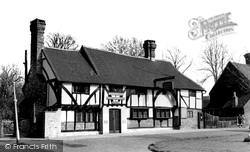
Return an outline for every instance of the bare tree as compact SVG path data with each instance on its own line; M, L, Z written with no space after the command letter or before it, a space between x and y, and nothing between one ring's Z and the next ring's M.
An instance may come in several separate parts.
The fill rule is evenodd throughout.
M70 35L65 35L58 32L56 33L49 33L46 38L45 41L46 45L49 47L63 49L67 49L76 50L78 48L78 44L76 44L76 42L75 38Z
M127 39L120 36L115 36L113 39L105 44L102 44L101 46L104 50L112 52L124 54L132 56L144 56L143 46L143 42L133 37L132 39Z
M167 61L171 62L176 69L180 71L180 69L184 67L184 71L183 69L182 73L185 73L187 69L189 69L191 66L193 61L192 60L188 62L187 60L187 56L182 54L182 53L178 48L174 47L170 50L171 49L167 49L167 54L163 55L165 54L162 55L164 60L165 57Z
M208 78L213 77L215 83L216 83L218 79L226 65L228 61L232 59L231 54L230 56L226 45L221 42L217 42L219 41L216 39L215 40L208 42L206 48L205 48L201 57L203 65L202 65L203 67L199 69L203 71L206 73L206 74L204 78L201 82L202 83L204 83Z
M14 106L13 85L13 81L16 81L16 91L17 99L19 102L23 99L22 88L23 84L23 80L21 78L20 80L21 72L17 66L17 65L12 64L14 65L10 65L2 66L0 70L0 120L1 118L6 119L13 119L14 117Z

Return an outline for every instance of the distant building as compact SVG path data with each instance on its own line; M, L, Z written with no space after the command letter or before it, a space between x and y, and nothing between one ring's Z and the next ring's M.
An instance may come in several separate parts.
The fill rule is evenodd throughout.
M197 120L202 110L203 88L181 73L177 71L171 63L164 61L154 59L156 45L155 41L149 40L144 41L145 58L128 56L100 50L82 46L79 51L70 51L44 47L44 39L45 21L36 19L31 22L31 66L23 89L25 98L20 107L23 119L21 129L25 135L52 138L50 137L64 136L117 133L123 133L144 130L152 130L162 128L199 128L201 122Z
M218 80L211 90L210 93L210 101L209 106L205 107L204 111L213 115L215 115L223 117L229 117L238 116L239 114L243 114L245 115L245 119L247 124L250 125L250 102L249 104L250 96L250 53L248 53L244 55L246 60L246 64L242 64L233 62L229 62L226 66Z

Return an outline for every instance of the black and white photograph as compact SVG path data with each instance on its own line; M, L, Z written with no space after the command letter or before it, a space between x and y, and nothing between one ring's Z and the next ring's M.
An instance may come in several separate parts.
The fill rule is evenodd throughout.
M147 0L73 0L69 1L63 0L21 0L0 1L0 40L1 44L0 55L0 151L23 152L29 151L40 152L169 152L250 152L250 22L247 17L250 12L247 0L238 1L234 0L207 1L191 0L178 0L174 1L164 0L151 1Z

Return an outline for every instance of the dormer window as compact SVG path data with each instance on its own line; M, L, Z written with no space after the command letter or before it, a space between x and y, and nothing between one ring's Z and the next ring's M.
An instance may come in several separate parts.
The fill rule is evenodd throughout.
M90 85L89 84L85 84L75 83L77 84L73 84L73 93L78 94L85 94L89 95L90 91Z

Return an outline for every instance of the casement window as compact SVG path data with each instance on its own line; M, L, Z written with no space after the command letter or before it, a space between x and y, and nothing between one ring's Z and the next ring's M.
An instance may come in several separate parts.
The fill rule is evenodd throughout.
M189 111L188 109L187 114L188 119L189 118L193 118L193 111Z
M94 115L96 115L92 112L78 111L76 111L76 122L87 122L85 123L90 122L94 122Z
M109 91L112 92L122 93L123 91L123 87L118 85L110 85L109 87Z
M78 94L85 94L89 95L90 93L90 85L88 84L73 84L73 93Z
M192 97L196 97L196 91L192 90L189 90L189 96Z
M166 119L170 118L170 109L155 109L155 118L158 119Z
M148 113L148 109L144 108L146 109L138 108L134 108L132 109L131 110L131 118L136 119L147 119L149 114Z

